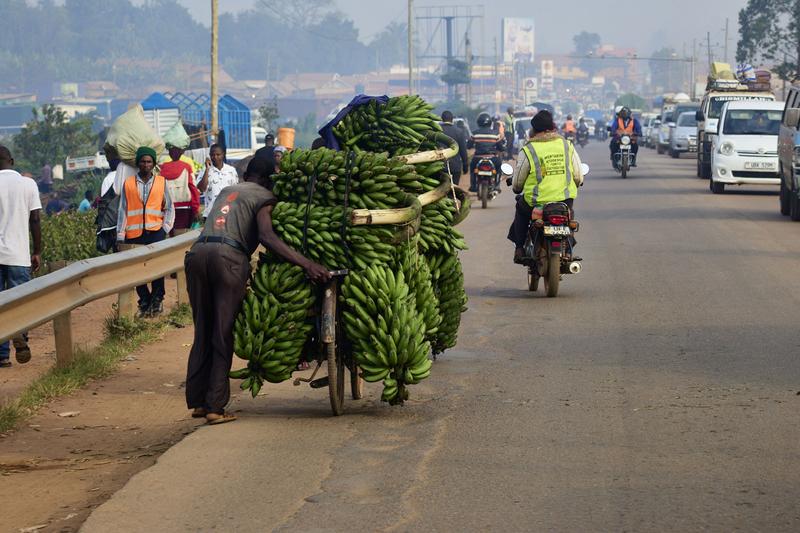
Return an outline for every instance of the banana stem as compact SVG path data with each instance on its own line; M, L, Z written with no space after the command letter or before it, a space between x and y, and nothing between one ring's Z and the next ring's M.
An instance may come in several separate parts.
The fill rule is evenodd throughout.
M357 209L352 211L351 218L351 225L375 225L398 224L405 224L413 221L421 216L421 212L422 206L418 198L409 194L406 198L407 207L392 209L371 210Z
M434 141L438 144L446 146L448 148L441 148L398 157L404 160L408 164L413 164L426 163L438 161L444 161L458 154L458 146L455 141L443 133L439 132L435 132L428 135L429 139Z

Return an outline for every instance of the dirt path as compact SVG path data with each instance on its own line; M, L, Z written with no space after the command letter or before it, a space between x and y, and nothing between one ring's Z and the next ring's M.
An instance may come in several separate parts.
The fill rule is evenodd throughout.
M153 464L157 457L197 425L185 408L183 383L192 327L167 331L160 340L133 353L122 364L118 373L110 378L92 383L83 390L49 404L15 432L0 438L0 501L4 502L0 520L0 531L12 531L42 525L41 531L75 532L91 510L120 488L136 473ZM78 310L75 322L77 339L99 342L102 332L103 300ZM48 358L40 356L26 366L16 365L4 376L3 389L15 387L19 390L52 363L52 353ZM35 353L45 353L49 326L34 331L32 345ZM67 417L59 415L77 411L77 416Z

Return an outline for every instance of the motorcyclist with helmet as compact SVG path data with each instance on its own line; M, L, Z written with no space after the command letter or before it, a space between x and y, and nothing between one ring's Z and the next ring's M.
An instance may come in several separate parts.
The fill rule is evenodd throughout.
M638 148L637 137L642 135L641 125L637 119L632 117L630 109L623 105L618 111L616 116L609 127L612 137L610 144L610 156L613 165L615 160L615 154L619 151L620 141L623 135L628 135L631 139L631 153L633 156L631 166L636 166Z
M522 149L511 181L513 192L518 194L514 220L508 232L508 239L515 244L514 263L522 263L525 243L534 209L540 209L545 205L552 202L564 202L573 213L573 203L578 194L578 187L583 185L584 179L581 160L573 144L559 134L551 113L543 109L531 119L532 135L529 141ZM580 260L574 257L570 260Z
M562 133L566 138L574 141L577 130L572 115L568 114L565 122L562 126Z
M494 164L499 176L501 162L501 155L505 149L505 137L494 127L492 117L487 113L483 112L478 115L477 120L477 128L474 132L468 143L468 148L474 148L475 151L470 164L470 192L477 192L477 177L475 171L478 161L485 157L490 156Z

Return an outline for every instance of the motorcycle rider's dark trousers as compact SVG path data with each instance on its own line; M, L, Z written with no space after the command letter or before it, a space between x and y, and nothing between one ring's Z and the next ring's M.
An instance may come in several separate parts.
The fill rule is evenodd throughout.
M470 164L470 192L477 192L477 176L475 170L479 160L485 158L489 157L493 162L495 166L496 171L499 176L500 168L502 162L500 156L492 156L488 154L480 155L475 154L473 157Z
M506 159L513 159L514 137L514 133L506 131L505 135L506 139Z
M612 140L610 144L610 156L612 161L614 160L614 156L619 150L620 143L619 140ZM638 143L631 143L631 152L634 157L637 155L639 147Z
M518 195L515 210L515 216L507 236L510 241L513 242L516 248L523 248L527 238L533 210L524 199L522 195ZM563 201L570 208L571 217L574 217L574 211L573 207L574 199L567 199Z

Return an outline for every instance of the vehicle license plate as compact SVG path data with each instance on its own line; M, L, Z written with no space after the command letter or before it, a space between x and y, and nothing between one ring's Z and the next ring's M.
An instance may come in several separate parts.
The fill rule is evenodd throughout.
M572 233L568 226L544 226L544 235L563 236L568 236Z
M490 171L480 171L479 170L478 175L485 176L491 176L492 174L492 172Z
M775 170L776 166L774 162L745 162L744 167L745 169L756 170Z

